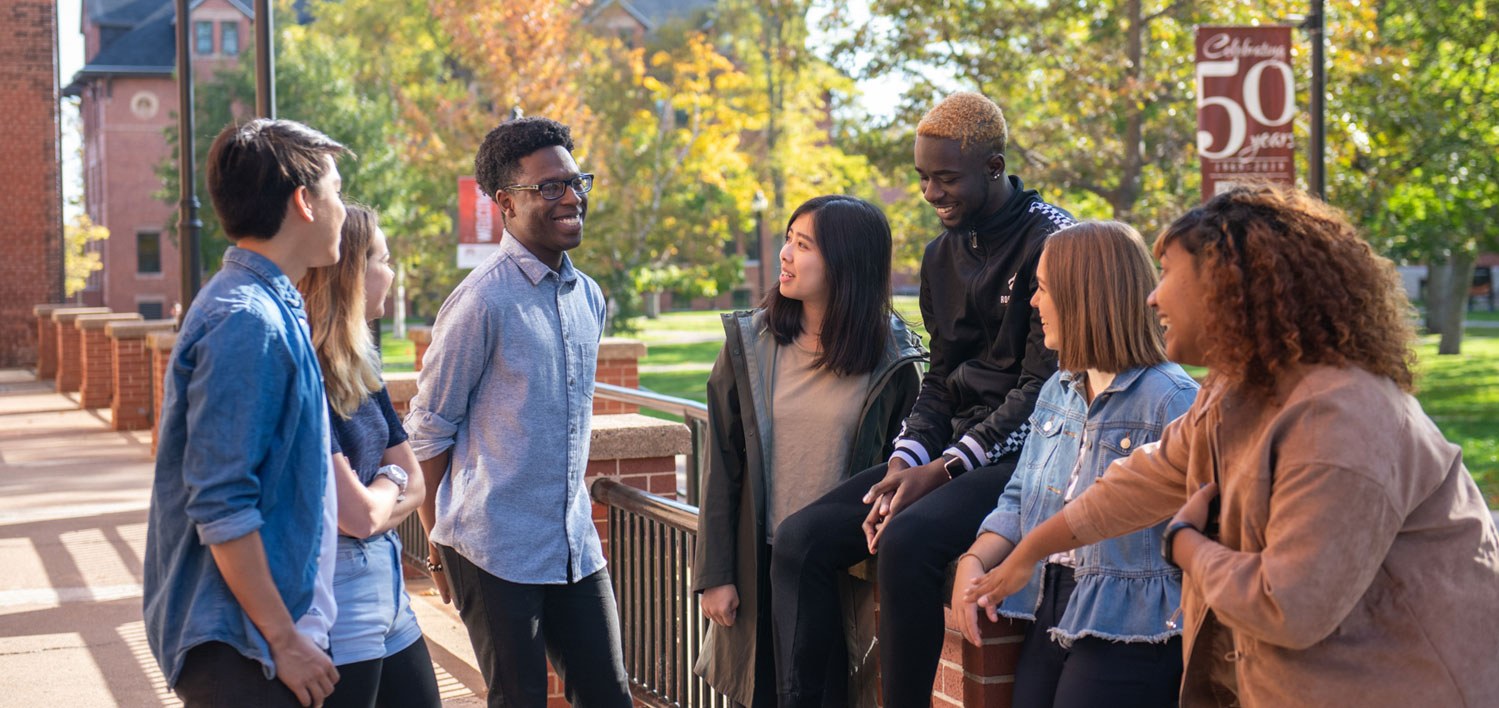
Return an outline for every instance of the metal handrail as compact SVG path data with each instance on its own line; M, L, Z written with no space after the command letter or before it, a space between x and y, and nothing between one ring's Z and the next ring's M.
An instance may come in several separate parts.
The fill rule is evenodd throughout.
M595 384L595 395L602 398L634 405L689 419L707 421L707 408L704 404L685 399L600 382Z
M728 708L732 703L693 672L704 650L703 641L708 628L693 583L698 509L631 487L616 479L606 477L593 480L590 489L592 498L606 509L608 530L605 543L612 583L619 606L622 647L632 693L639 704L675 708Z
M688 504L695 505L700 501L700 483L706 471L707 458L706 453L709 439L708 412L706 405L690 400L604 383L595 383L595 396L607 400L620 402L680 417L689 429L691 436L691 449L687 455L684 497Z

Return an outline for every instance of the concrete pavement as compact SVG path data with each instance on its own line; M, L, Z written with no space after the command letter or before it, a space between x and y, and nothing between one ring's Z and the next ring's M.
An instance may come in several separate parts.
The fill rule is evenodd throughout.
M0 706L177 706L148 650L141 610L142 561L153 464L149 449L150 432L111 432L107 410L79 410L76 395L60 394L25 370L0 368L0 570L0 701ZM452 607L440 604L425 581L410 582L413 603L431 649L445 706L481 706L484 686L463 627Z

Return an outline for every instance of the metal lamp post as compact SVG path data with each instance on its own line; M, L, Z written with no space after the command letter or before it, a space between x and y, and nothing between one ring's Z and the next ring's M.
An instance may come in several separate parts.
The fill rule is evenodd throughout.
M766 276L767 260L765 256L764 234L763 225L764 214L769 205L764 193L758 190L754 194L750 208L755 217L755 256L759 264L758 269L758 299L763 300L766 294Z

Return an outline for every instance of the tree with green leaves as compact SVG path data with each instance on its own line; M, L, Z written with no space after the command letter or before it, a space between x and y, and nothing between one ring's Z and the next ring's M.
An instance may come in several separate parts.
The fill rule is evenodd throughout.
M1346 124L1343 160L1330 171L1332 198L1358 218L1381 250L1399 260L1424 263L1429 267L1425 299L1428 329L1440 333L1439 354L1460 353L1464 320L1477 254L1499 250L1499 75L1494 62L1499 53L1499 14L1485 0L1388 0L1363 9L1371 31L1349 49L1358 59L1357 70L1349 72L1332 98L1330 113Z

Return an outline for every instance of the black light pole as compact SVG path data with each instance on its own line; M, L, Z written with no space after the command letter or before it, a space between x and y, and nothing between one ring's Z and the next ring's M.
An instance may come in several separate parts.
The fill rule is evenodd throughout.
M1325 101L1326 87L1325 64L1325 27L1324 0L1311 0L1310 14L1304 24L1310 37L1312 50L1311 54L1312 68L1309 109L1310 113L1309 190L1321 199L1326 200L1325 149Z
M180 198L178 226L181 279L181 316L185 314L201 286L200 246L201 224L198 214L199 203L195 192L194 147L194 96L191 61L189 1L176 0L177 35L176 44L179 99L179 130L178 153Z
M256 44L256 114L261 117L275 119L276 113L274 59L272 41L274 22L269 0L255 0L254 11L255 40Z

